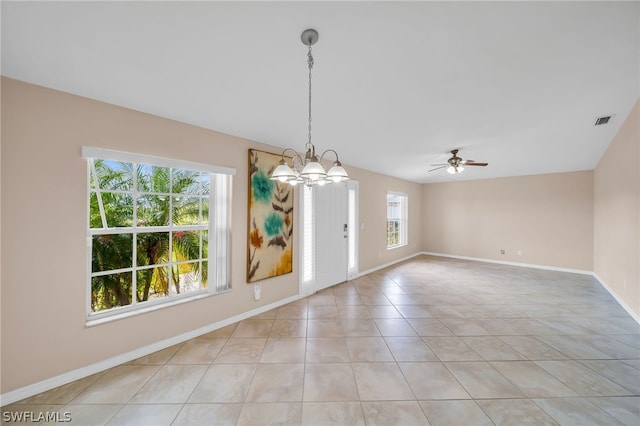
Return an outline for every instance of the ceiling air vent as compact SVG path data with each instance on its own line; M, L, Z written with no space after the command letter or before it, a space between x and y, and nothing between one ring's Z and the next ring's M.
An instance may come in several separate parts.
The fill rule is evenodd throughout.
M594 124L596 126L602 125L606 124L611 120L612 116L605 116L597 118Z

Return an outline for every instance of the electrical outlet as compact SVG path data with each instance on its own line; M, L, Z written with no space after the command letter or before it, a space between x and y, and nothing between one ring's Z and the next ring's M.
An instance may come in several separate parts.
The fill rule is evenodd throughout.
M254 300L258 301L261 297L261 283L260 285L259 283L254 285Z
M523 256L523 251L521 250L517 250L517 255L519 256Z
M626 280L627 279L623 280L623 288L627 289L626 288Z
M505 250L503 249L500 250L500 251L503 256L505 254Z

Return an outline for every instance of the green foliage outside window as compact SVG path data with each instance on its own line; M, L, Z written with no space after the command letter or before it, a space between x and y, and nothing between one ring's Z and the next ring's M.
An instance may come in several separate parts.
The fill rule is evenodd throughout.
M95 312L204 289L207 285L209 193L210 174L203 172L131 163L92 159L90 179L89 222L92 237L91 248L91 311Z
M396 220L387 220L387 247L395 246L400 244L400 221Z

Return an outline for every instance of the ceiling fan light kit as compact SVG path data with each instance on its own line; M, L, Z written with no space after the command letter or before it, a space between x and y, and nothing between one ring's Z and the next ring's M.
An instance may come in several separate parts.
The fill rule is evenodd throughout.
M301 37L302 43L308 47L307 61L309 70L308 97L308 140L305 146L306 152L303 159L294 149L286 148L282 153L282 157L279 164L273 171L270 177L271 180L275 180L292 185L303 183L307 186L324 185L330 183L336 183L350 179L347 173L342 166L336 151L332 149L325 150L318 158L315 152L315 147L311 141L311 126L312 116L311 111L312 79L312 70L314 63L314 59L312 53L312 46L319 40L319 35L317 31L313 29L308 29L302 32ZM336 158L328 172L324 168L321 163L327 153L333 153ZM291 152L291 166L286 162L285 155Z
M465 166L481 166L483 167L489 164L485 162L476 162L472 160L464 160L457 156L459 149L455 149L451 151L452 157L448 159L446 164L433 164L430 166L437 166L433 169L429 170L430 172L446 168L446 171L450 174L457 174L461 173L465 170Z

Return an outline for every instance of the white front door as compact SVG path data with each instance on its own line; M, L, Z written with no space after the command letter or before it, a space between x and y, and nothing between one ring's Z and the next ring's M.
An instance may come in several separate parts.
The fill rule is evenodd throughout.
M334 183L317 187L315 205L315 234L316 238L315 251L315 292L347 280L348 264L348 195L346 183Z
M327 185L310 188L302 186L298 192L300 199L299 205L300 211L299 219L300 269L299 295L304 297L328 287L358 277L358 181L349 180L345 183Z

